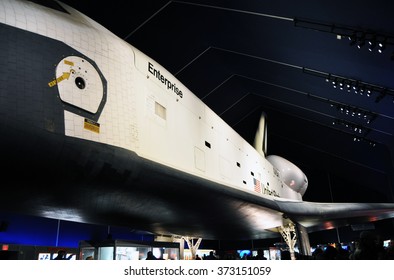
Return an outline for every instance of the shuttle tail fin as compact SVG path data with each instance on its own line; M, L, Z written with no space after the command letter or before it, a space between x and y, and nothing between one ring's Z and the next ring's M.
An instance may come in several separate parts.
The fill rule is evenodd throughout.
M257 129L255 136L254 143L254 148L264 157L266 156L267 152L267 131L266 114L263 112L260 117L259 123Z

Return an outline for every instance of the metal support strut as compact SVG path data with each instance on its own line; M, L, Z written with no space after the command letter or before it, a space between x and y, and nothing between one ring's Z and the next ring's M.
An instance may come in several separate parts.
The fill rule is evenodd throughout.
M193 261L196 257L196 253L199 247L202 240L202 238L198 238L197 242L194 245L193 243L193 239L188 237L182 237L187 243L190 250L191 250L192 257Z
M295 260L295 250L294 252L295 245L297 241L297 236L295 227L294 223L292 223L291 221L285 225L278 227L278 229L289 248L292 261L293 260Z

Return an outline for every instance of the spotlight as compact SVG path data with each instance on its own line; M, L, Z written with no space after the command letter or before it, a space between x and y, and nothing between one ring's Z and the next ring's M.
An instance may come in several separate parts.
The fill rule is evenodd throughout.
M340 81L339 84L339 89L342 90L344 89L344 85L343 81Z
M373 51L373 49L374 49L376 45L376 41L375 36L370 40L368 42L368 46L369 44L368 49L369 51Z
M333 87L336 88L337 88L337 79L335 78L332 82Z
M362 95L363 95L363 94L365 90L365 86L363 85L361 86L360 86L359 90L359 94Z
M350 42L350 46L352 46L356 44L357 38L356 32L352 32L354 33L348 37Z
M383 42L379 42L378 45L378 51L379 53L383 53L384 49L385 51L386 44L386 40L385 38Z
M376 145L376 143L371 141L369 143L370 146L375 147Z
M359 83L357 80L354 85L353 83L353 89L356 94L358 94L359 90Z
M365 40L360 38L360 39L357 43L357 48L360 49L365 45Z

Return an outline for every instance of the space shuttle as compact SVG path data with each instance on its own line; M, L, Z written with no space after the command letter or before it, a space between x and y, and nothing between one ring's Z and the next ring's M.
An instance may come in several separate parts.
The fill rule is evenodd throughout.
M8 193L0 204L0 210L84 223L125 226L158 234L167 234L215 239L257 239L277 236L290 221L299 228L298 236L316 230L327 229L352 223L370 222L394 217L394 203L323 203L302 201L308 186L307 176L293 163L277 155L267 155L267 123L263 113L256 132L254 145L249 144L173 75L156 61L83 14L59 1L1 0L0 5L0 152L3 165L1 172L3 193Z

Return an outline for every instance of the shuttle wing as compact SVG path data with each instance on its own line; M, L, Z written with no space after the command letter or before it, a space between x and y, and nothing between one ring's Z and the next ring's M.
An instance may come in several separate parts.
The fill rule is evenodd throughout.
M394 217L394 207L393 203L325 203L301 201L277 201L280 211L287 214L293 221L296 221L308 229L308 232L331 229L337 227L363 223L373 222Z

